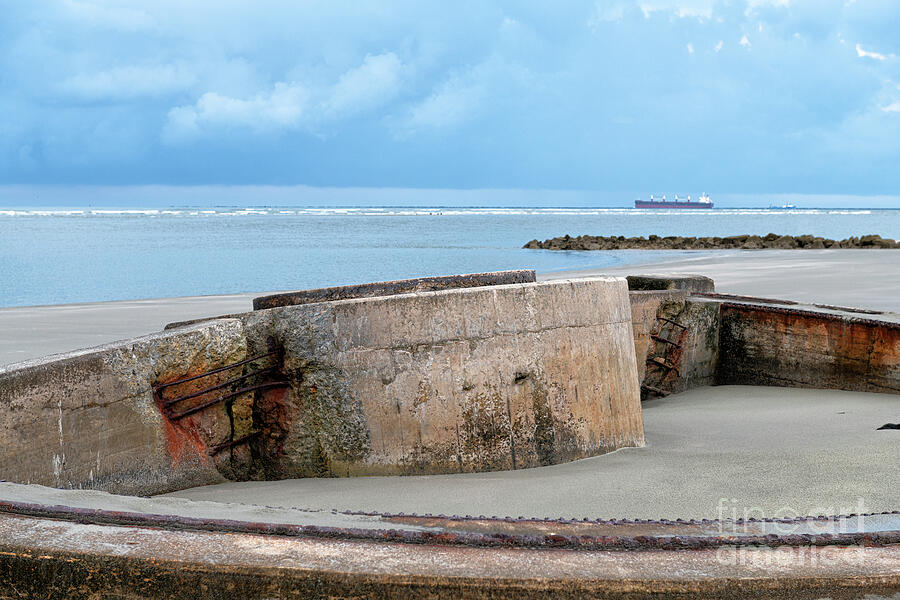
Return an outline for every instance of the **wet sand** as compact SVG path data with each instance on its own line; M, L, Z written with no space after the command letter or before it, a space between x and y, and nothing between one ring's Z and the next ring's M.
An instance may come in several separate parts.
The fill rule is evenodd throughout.
M292 508L444 514L582 518L722 518L750 516L765 517L893 511L900 505L900 487L895 482L900 461L900 432L875 430L886 422L900 420L900 397L895 395L745 386L704 387L644 404L646 446L555 466L504 472L434 476L321 479L228 483L179 491L168 497Z
M539 274L541 280L604 274L616 275L681 272L703 274L715 279L718 291L900 312L900 250L761 250L755 251L672 252L673 261L594 270ZM141 300L0 309L0 365L102 344L159 331L166 323L251 310L252 297L278 292L265 291L251 294Z

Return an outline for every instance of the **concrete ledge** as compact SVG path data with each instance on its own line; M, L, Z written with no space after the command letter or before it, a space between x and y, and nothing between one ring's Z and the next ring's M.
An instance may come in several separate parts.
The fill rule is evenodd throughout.
M642 274L627 276L629 290L634 291L667 290L680 290L692 293L704 292L710 293L715 291L714 282L711 278L699 275L689 274Z
M505 271L419 278L306 290L260 297L253 299L253 310L260 310L285 306L359 298L439 290L534 282L536 279L534 270L511 270Z
M0 515L0 598L55 597L75 600L108 597L184 599L191 598L428 598L619 598L769 598L780 597L796 599L892 597L900 591L900 551L897 547L815 546L781 548L753 547L722 550L661 550L638 552L581 551L544 549L464 547L435 544L411 544L311 537L287 538L280 536L86 524L13 515Z

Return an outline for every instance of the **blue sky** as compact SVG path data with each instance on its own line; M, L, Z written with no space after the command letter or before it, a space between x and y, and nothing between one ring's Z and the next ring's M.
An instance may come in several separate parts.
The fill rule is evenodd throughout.
M67 0L56 2L7 0L0 31L0 185L295 185L335 187L490 188L671 192L897 194L900 181L900 5L896 0L752 0L466 1L301 1L157 0L150 2Z

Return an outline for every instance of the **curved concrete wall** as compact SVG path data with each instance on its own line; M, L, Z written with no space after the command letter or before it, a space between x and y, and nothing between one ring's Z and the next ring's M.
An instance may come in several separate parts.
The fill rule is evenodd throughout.
M510 270L506 271L418 278L306 290L260 297L253 299L253 309L258 310L287 306L359 298L384 296L407 293L522 283L530 283L536 281L535 270Z
M627 289L624 279L584 280L495 286L295 306L248 314L245 321L249 337L272 335L285 346L285 372L294 384L286 409L291 423L279 449L269 448L265 454L280 457L274 477L478 471L528 467L565 461L644 443Z
M229 479L493 470L550 464L644 443L627 287L622 278L490 286L311 304L258 311L93 349L0 369L0 479L65 487L89 487L122 493L149 494ZM282 349L277 378L290 384L287 388L248 392L176 421L165 416L151 386L212 371L264 352L272 341ZM250 431L258 435L245 444L214 452ZM206 376L204 385L228 382L229 371Z

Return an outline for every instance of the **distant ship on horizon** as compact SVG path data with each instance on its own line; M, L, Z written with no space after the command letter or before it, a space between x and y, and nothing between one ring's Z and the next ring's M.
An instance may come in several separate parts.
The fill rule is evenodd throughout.
M702 193L697 201L692 200L690 195L685 198L679 198L676 193L674 200L669 201L664 194L661 199L651 195L649 200L635 200L634 208L673 209L710 209L714 206L707 193Z

